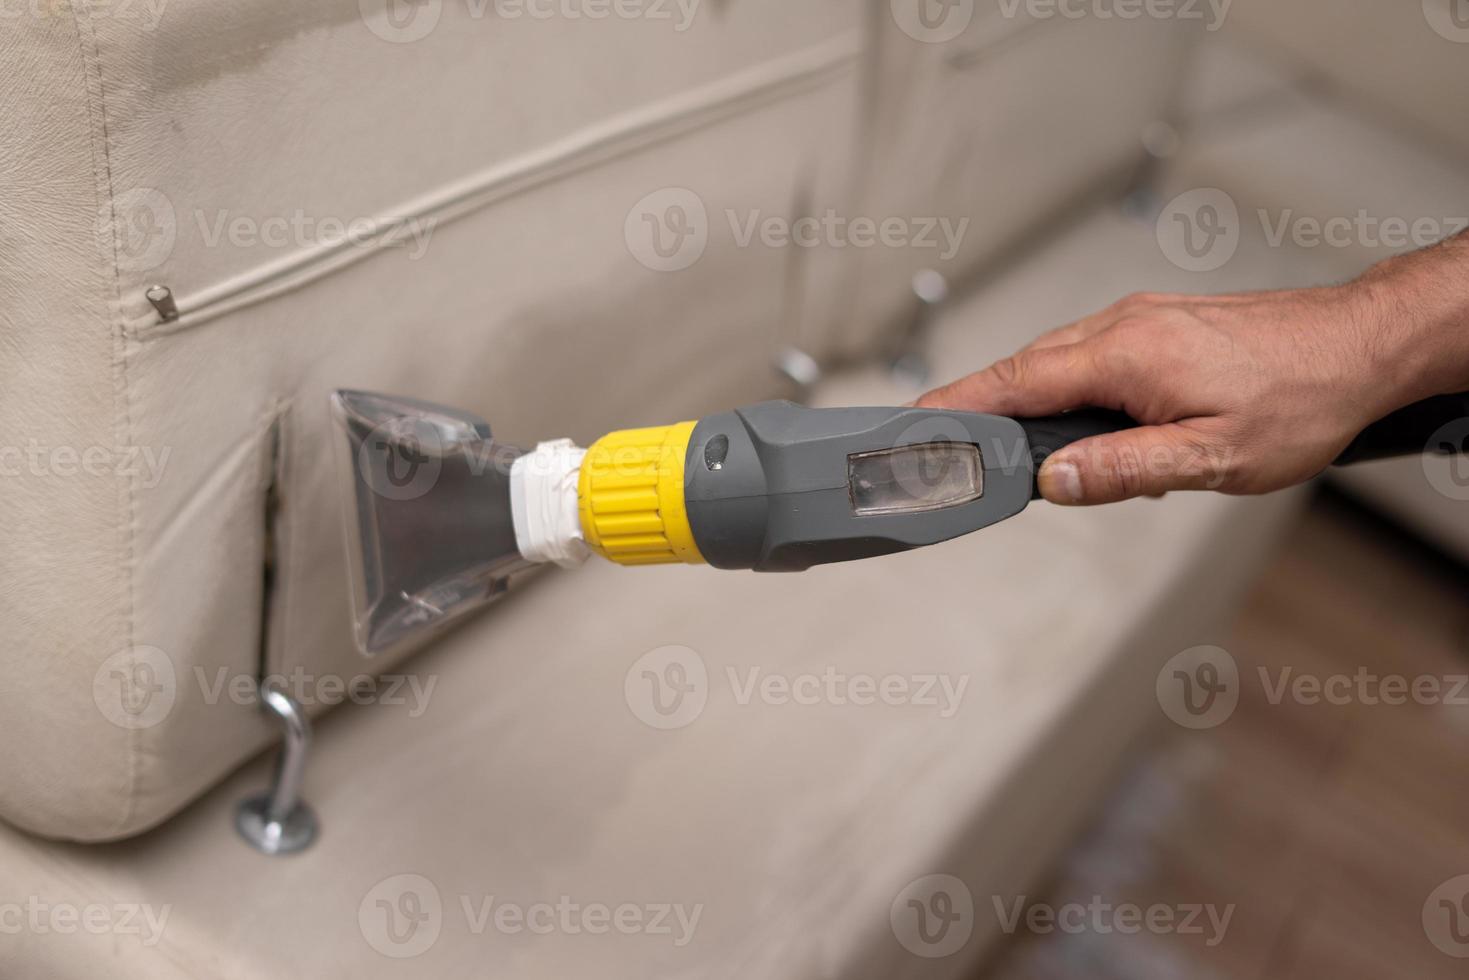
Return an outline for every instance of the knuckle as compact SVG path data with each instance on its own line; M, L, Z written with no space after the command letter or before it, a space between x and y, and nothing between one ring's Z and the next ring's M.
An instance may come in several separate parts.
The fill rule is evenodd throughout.
M1154 305L1160 298L1158 294L1142 291L1138 291L1126 295L1113 306L1117 309L1123 311L1137 310Z
M1132 345L1152 342L1158 338L1162 325L1158 319L1149 314L1133 314L1119 319L1109 332L1113 344Z
M1102 339L1090 353L1097 367L1110 374L1130 376L1136 373L1135 369L1144 366L1150 356L1147 343L1139 341L1139 332L1136 328L1119 324Z
M1229 492L1247 485L1256 465L1247 443L1220 434L1210 436L1202 435L1194 436L1185 442L1182 450L1188 454L1188 473L1203 489Z
M1025 361L1023 357L1017 355L1008 357L994 363L990 368L990 372L995 381L1004 387L1009 388L1022 386L1026 374Z
M1137 496L1143 493L1147 484L1145 470L1141 453L1135 448L1129 446L1116 450L1111 465L1113 487L1121 495L1127 497Z

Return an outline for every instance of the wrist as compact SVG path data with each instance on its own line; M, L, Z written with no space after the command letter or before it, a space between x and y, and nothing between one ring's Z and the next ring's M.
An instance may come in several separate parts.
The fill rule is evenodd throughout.
M1356 281L1345 286L1354 331L1362 340L1363 397L1382 415L1432 396L1469 390L1469 238L1452 241L1426 251L1396 258L1374 267Z

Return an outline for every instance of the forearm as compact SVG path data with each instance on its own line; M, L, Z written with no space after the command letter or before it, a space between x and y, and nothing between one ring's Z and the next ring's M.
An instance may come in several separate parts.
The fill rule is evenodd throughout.
M1387 412L1435 395L1469 391L1469 232L1434 247L1390 259L1374 267L1349 287L1362 297L1368 329L1372 332L1366 366L1380 378Z

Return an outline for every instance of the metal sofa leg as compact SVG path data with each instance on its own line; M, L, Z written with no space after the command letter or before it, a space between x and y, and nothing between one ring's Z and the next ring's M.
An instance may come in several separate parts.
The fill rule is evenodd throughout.
M281 723L284 737L271 788L267 792L249 797L240 803L236 812L236 828L246 841L261 852L272 855L292 854L309 847L318 835L317 816L299 796L311 737L311 724L300 704L288 694L272 686L261 689L262 708Z

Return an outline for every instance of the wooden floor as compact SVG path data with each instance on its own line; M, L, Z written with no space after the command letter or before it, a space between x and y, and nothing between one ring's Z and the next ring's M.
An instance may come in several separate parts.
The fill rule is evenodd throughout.
M1213 730L1194 732L1167 723L1143 751L1088 833L1069 853L1042 904L1211 905L1235 908L1223 940L1210 947L1204 935L1134 934L1092 928L1041 934L1021 928L994 957L985 980L1246 980L1367 980L1469 978L1469 959L1452 958L1432 943L1422 918L1436 888L1469 869L1469 690L1455 692L1453 677L1469 674L1469 574L1328 495L1318 500L1283 545L1247 602L1227 648L1239 665L1241 700L1231 719ZM1443 691L1459 704L1368 704L1358 695L1357 672L1448 679ZM1290 696L1271 701L1285 666L1298 675L1353 677L1349 704L1305 704ZM1469 902L1458 924L1469 930Z

